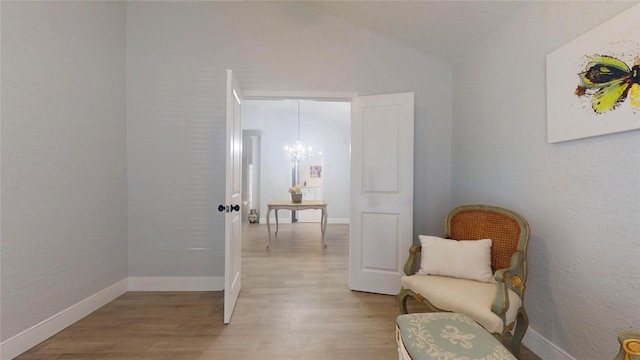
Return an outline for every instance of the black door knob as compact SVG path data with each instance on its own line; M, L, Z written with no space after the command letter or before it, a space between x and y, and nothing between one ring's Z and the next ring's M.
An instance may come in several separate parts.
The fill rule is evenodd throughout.
M225 205L222 205L222 204L218 206L219 213L220 212L222 212L226 210L226 209Z
M231 205L231 212L236 211L240 211L240 209L239 205Z

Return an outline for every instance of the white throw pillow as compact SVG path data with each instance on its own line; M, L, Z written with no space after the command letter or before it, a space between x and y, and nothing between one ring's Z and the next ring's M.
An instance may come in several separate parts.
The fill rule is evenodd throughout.
M456 240L446 239L434 236L418 235L422 246L421 255L421 265L418 273L428 275L438 275L479 281L484 282L495 282L491 266L491 239L473 240Z

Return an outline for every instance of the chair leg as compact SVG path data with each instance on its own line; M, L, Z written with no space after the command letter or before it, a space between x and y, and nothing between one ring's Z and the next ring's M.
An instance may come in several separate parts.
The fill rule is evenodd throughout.
M529 322L527 314L524 308L522 306L518 312L515 329L513 335L511 346L511 351L517 359L522 359L520 348L522 340L528 328L528 324Z
M406 289L402 288L398 295L397 296L397 300L400 312L403 314L408 314L407 305L407 299L409 295L410 295Z

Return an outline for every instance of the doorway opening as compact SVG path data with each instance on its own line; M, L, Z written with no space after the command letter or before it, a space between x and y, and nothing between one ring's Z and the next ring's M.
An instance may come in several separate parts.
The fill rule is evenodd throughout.
M327 184L330 178L329 150L340 146L329 147L326 143L320 142L323 153L322 165L310 165L309 175L322 173L322 207L333 208L329 201L346 199L346 205L334 208L344 211L348 225L345 252L348 257L348 280L350 290L391 295L396 293L402 272L402 249L408 249L412 243L413 191L413 163L414 93L399 93L349 97L346 127L349 137L331 136L327 138L344 146L346 153L341 159L349 159L344 170L335 171L334 179L342 179L342 189L348 192L348 196L338 196L330 197ZM250 121L251 101L267 99L252 99L252 95L244 93L244 104L241 111L244 129L257 132L259 139L252 140L252 144L259 144L259 155L245 162L250 168L243 172L251 175L253 189L246 191L250 198L248 206L260 208L262 222L274 206L295 211L299 206L289 206L295 199L286 200L286 205L273 199L286 199L275 186L266 188L263 183L274 178L290 179L291 164L280 159L284 159L284 144L266 146L268 134L277 132L283 129L291 129L292 134L286 143L290 143L292 139L303 140L300 132L295 133L301 120L295 111L296 126L292 126L281 120L287 117L283 111L275 117L278 121L268 128L264 109L252 110L257 114L254 125ZM277 97L277 102L272 95L269 100L284 104L296 105L304 98ZM283 246L283 250L298 248L294 232L300 228L293 225L289 234L290 248ZM310 134L317 135L322 129L329 128L325 119L323 127L311 128ZM233 123L233 133L241 135L240 121ZM272 161L264 161L267 150L276 152L277 156L272 156ZM240 244L244 239L237 242L227 241L227 249ZM323 216L335 223L335 213ZM324 244L326 219L322 225L322 240ZM235 94L229 90L227 96L227 105ZM225 275L225 294L229 277L228 271ZM291 183L287 180L282 186L288 189ZM275 173L281 163L285 170ZM231 129L227 111L227 131ZM270 197L264 195L269 191L277 195ZM238 225L246 220L236 217ZM355 162L351 162L352 144ZM244 181L239 177L238 190ZM302 263L309 253L304 251ZM328 113L320 112L326 119ZM243 199L239 196L237 200L241 203ZM238 159L238 169L242 162ZM237 212L241 206L235 206ZM241 148L240 155L245 155Z
M243 148L242 154L243 214L257 213L259 223L266 224L267 203L276 200L285 200L289 198L288 188L293 185L300 185L304 200L325 200L330 208L330 223L349 224L350 179L351 105L350 101L334 101L291 98L249 100L245 99L242 110ZM281 210L280 222L320 222L320 211L306 210L293 214L287 210ZM285 157L285 146L296 142L298 139L312 156L294 164ZM251 222L246 214L243 218L244 223Z

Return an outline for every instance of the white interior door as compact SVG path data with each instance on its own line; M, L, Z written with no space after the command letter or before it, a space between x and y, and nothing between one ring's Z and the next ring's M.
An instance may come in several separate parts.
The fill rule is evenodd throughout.
M409 93L356 97L352 101L351 208L349 280L350 288L354 290L385 294L397 294L401 286L400 282L408 249L412 245L413 227L413 207L414 93Z
M231 70L227 70L227 95L226 114L227 126L226 183L226 201L227 209L225 215L225 278L224 301L224 323L229 324L241 287L241 199L241 192L242 180L241 163L242 149L241 110L242 94L234 78Z

